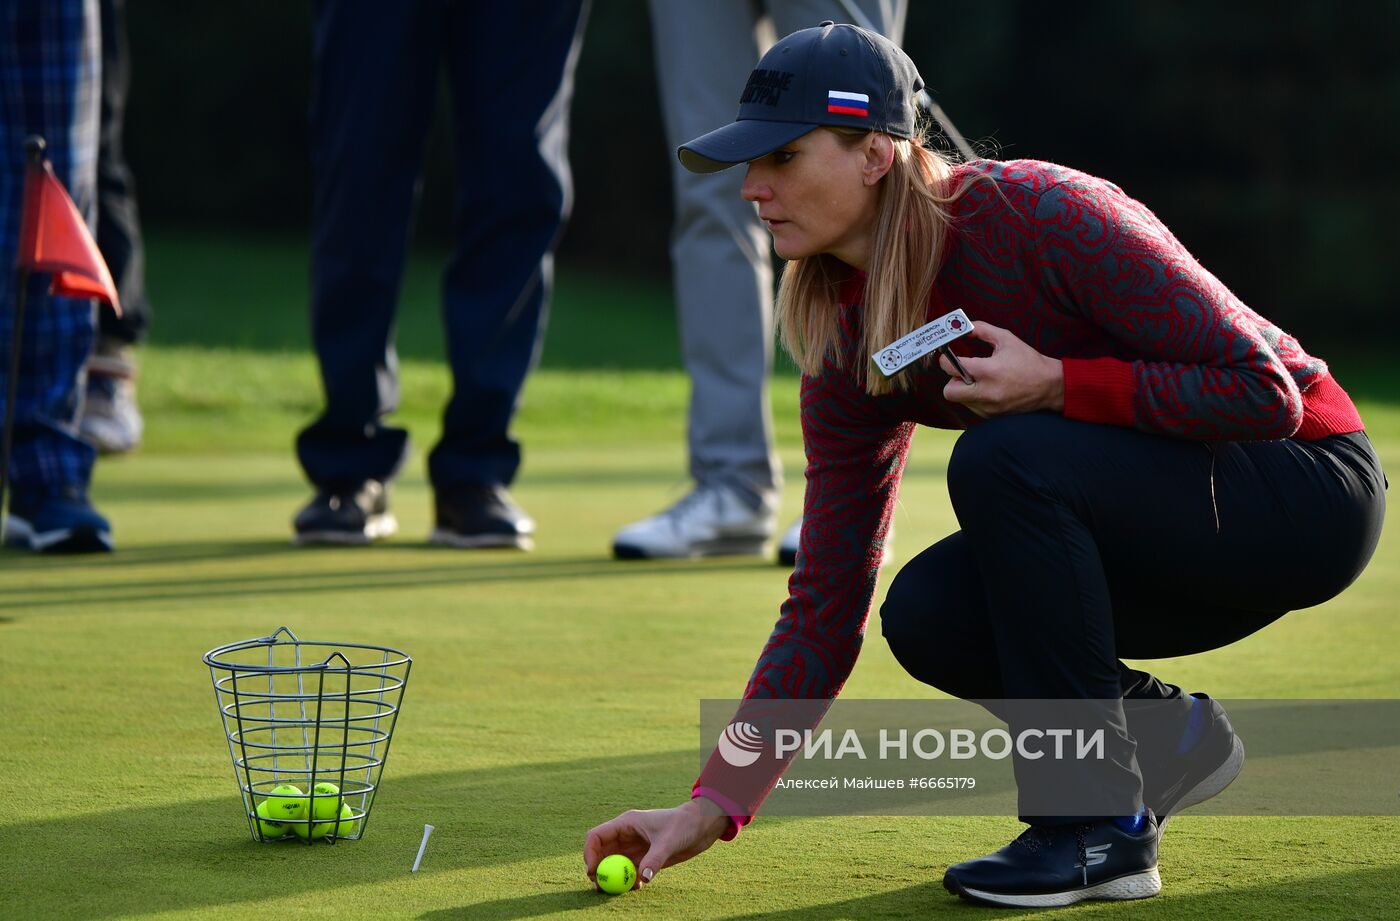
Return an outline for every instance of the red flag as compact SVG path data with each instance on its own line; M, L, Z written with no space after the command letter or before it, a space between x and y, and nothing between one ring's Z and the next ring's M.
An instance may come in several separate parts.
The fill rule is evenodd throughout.
M97 298L111 304L116 314L121 312L115 286L105 262L82 216L53 172L51 164L46 159L40 167L31 165L27 172L22 206L21 231L17 256L17 268L53 274L51 293L64 296Z

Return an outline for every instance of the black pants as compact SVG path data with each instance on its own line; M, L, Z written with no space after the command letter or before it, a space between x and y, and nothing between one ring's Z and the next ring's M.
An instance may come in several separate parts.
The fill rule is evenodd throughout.
M145 290L144 251L134 181L124 157L122 140L125 107L129 86L129 51L125 21L125 0L100 0L102 69L97 185L97 242L114 280L123 309L121 317L105 306L99 312L100 335L132 344L144 340L151 318L151 309Z
M1386 482L1369 441L1362 432L1310 442L1290 440L1204 444L1038 413L992 419L961 435L950 458L947 486L961 529L924 551L897 574L881 610L883 631L895 656L914 678L952 695L973 700L1060 699L1102 701L1100 718L1117 771L1110 781L1125 814L1140 804L1141 783L1121 699L1177 701L1183 727L1190 703L1179 689L1122 663L1119 658L1158 658L1195 654L1237 641L1295 609L1316 605L1337 595L1359 575L1376 548L1384 516ZM1016 762L1023 793L1025 772L1053 770L1053 765Z
M453 252L443 278L441 313L454 390L444 413L442 438L429 456L429 478L439 492L470 484L509 484L520 465L520 447L507 432L525 379L538 355L552 279L554 248L572 200L567 157L567 118L585 14L584 0L467 4L428 0L394 3L323 0L316 4L314 36L315 79L309 125L314 187L311 282L312 331L326 396L325 412L297 438L298 457L309 479L321 489L351 488L365 479L388 480L396 474L408 449L407 431L381 424L397 405L397 361L393 343L394 320L420 174L440 75L445 72L451 91L455 176Z

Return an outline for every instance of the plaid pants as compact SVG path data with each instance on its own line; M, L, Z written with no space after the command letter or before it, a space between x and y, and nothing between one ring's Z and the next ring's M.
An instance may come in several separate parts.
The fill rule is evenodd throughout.
M15 441L10 469L14 491L22 494L55 493L66 488L86 489L96 453L78 438L76 428L84 382L84 365L93 346L96 326L95 301L48 296L49 276L31 277L27 295L18 386L14 395L7 392L16 303L15 256L18 238L25 163L24 139L31 134L43 135L56 174L92 227L94 222L98 140L100 75L100 33L97 0L6 0L0 4L0 363L0 410L9 399L14 399Z

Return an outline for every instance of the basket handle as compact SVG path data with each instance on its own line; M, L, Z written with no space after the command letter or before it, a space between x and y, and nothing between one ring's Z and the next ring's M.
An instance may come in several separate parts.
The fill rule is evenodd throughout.
M285 633L289 640L295 643L300 642L298 638L287 626L281 626L269 636L258 639L254 642L261 644L271 644L276 642L279 635Z

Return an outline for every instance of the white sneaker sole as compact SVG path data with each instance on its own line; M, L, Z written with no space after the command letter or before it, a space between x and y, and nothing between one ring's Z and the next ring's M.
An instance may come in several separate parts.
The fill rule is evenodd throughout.
M293 543L298 546L319 545L363 546L393 535L398 532L398 523L392 512L380 515L370 516L362 532L337 530L297 532L293 538Z
M1155 866L1147 870L1123 876L1084 888L1053 893L1033 894L1011 894L991 892L958 885L959 894L985 903L1013 907L1056 907L1065 906L1088 900L1131 900L1152 897L1161 892L1161 882L1158 870Z
M31 542L34 532L28 521L11 515L6 515L4 519L4 540L6 546L27 549L31 547Z
M83 528L67 528L36 532L27 520L13 516L6 516L5 545L29 550L37 553L56 552L110 552L114 549L109 531Z
M728 535L709 541L697 542L686 547L659 547L615 541L612 548L615 559L696 559L714 556L766 556L771 535Z
M1159 841L1169 820L1182 811L1218 795L1231 784L1241 772L1245 757L1244 745L1237 734L1233 740L1232 751L1225 761L1214 771L1186 793L1168 815L1161 817L1158 824Z
M489 549L493 548L512 549L527 551L533 550L534 544L531 535L516 535L494 534L468 535L459 534L445 529L436 528L429 534L429 544L464 549Z

